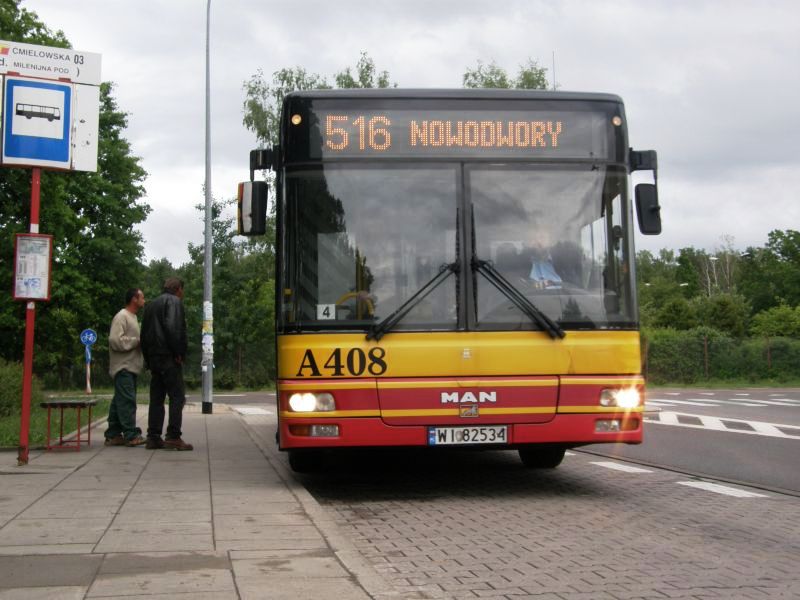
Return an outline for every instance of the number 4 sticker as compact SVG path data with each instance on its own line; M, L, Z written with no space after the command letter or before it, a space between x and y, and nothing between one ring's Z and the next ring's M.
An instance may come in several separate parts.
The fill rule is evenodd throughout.
M317 304L317 320L328 320L336 318L336 304Z

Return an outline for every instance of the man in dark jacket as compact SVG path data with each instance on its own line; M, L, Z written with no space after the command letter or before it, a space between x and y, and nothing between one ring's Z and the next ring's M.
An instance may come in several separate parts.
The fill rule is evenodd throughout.
M145 307L141 331L141 346L145 365L151 372L150 397L146 449L194 450L192 446L181 439L182 412L185 402L185 392L182 368L186 356L187 346L186 319L183 306L184 286L180 279L172 277L166 280L163 287L163 293ZM169 396L169 419L165 439L161 438L165 416L165 397Z

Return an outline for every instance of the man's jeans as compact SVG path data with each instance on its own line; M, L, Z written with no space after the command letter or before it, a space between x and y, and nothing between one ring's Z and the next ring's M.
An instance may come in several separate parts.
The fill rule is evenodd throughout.
M160 439L162 434L165 415L165 397L169 395L169 420L166 432L166 439L176 439L181 437L182 413L185 402L185 396L182 365L174 364L164 367L153 367L151 371L150 398L147 437L151 439Z
M141 435L142 431L136 425L136 387L137 375L122 368L114 377L114 395L110 405L108 419L108 427L104 435L106 439L114 438L120 435L124 436L125 440L131 440Z

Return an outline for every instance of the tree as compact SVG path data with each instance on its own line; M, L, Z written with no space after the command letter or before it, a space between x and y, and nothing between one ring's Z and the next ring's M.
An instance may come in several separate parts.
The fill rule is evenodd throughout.
M800 306L793 308L785 304L779 305L758 313L752 318L751 329L751 334L766 337L800 337Z
M123 305L125 289L138 284L142 274L142 236L133 228L145 219L151 208L140 201L144 193L142 184L146 175L123 136L128 116L119 110L113 97L111 84L105 83L101 86L97 173L69 173L42 171L40 229L55 236L51 302L37 305L36 371L45 374L47 385L67 385L73 370L82 363L82 349L77 335L84 327L93 327L101 335L94 352L103 365L105 358L105 334L113 314ZM0 287L11 289L14 234L28 230L29 217L30 173L27 169L10 168L0 171L0 278ZM19 1L1 0L0 5L0 38L59 47L70 47L62 32L52 33L33 13L19 7ZM18 360L23 350L24 305L12 302L8 294L0 294L0 334L5 342L0 353L6 358Z
M467 69L463 76L463 86L467 88L480 88L523 89L546 90L548 86L547 77L547 69L539 66L537 61L529 58L527 62L520 66L517 77L513 79L508 76L507 72L493 61L486 65L479 61L475 69Z
M765 248L748 248L744 254L738 279L738 286L747 297L752 299L754 310L758 312L780 305L782 301L790 306L800 305L800 232L793 230L773 230L768 235L768 240Z
M389 80L389 73L385 70L377 74L374 62L366 52L362 52L356 67L357 79L354 78L349 67L335 75L335 81L338 88L348 89L355 88L381 88L396 87L396 84L391 84Z
M243 124L255 133L258 143L264 146L275 146L278 142L280 115L283 100L287 94L293 91L316 89L332 89L325 76L308 72L303 68L298 66L294 68L284 68L273 73L271 84L266 81L261 69L244 84L245 95ZM378 72L373 60L363 51L355 68L355 77L352 69L348 67L334 75L335 85L340 88L383 88L397 85L389 83L389 74L386 70Z

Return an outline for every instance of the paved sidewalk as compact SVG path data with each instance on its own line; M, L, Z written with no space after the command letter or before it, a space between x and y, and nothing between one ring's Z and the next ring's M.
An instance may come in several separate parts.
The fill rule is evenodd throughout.
M282 599L311 598L362 599L394 596L380 576L366 564L310 495L290 476L276 456L268 427L246 427L242 418L223 405L215 404L213 415L201 415L197 406L187 405L184 415L184 439L196 447L190 452L102 446L102 425L94 431L92 447L76 452L32 452L29 466L16 467L16 453L0 453L0 599L76 598L148 598L171 597L214 600L261 598ZM140 406L140 419L147 414Z

